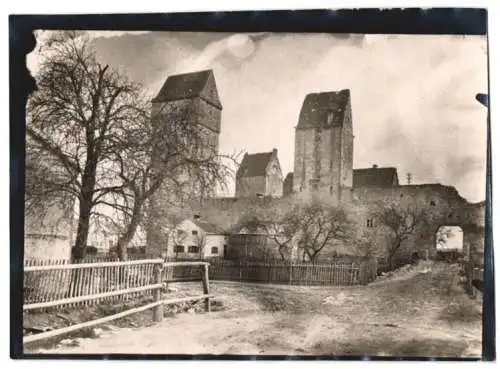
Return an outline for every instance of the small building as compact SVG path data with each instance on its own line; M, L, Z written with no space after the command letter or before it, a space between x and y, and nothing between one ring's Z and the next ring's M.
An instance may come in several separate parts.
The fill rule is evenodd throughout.
M284 240L280 235L280 229L271 221L261 220L254 218L239 225L234 229L229 238L229 250L226 256L228 259L239 260L263 260L280 259L284 258L288 260L295 257L294 245L291 243L286 247L283 248L281 254L279 243Z
M227 243L228 237L222 229L211 223L197 219L185 219L176 226L170 233L168 240L167 257L190 258L197 259L201 259L219 257L223 257L227 251Z
M260 196L277 198L282 196L283 192L283 178L279 161L277 149L274 149L270 152L250 154L246 153L245 154L236 175L236 189L235 194L236 198L240 198Z
M397 169L393 167L388 167L380 168L374 164L372 168L354 169L353 174L353 188L382 188L394 186L399 186L399 182L397 173Z

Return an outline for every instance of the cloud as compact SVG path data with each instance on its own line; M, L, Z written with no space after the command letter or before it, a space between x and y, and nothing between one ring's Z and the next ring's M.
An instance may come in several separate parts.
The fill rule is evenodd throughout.
M224 152L260 152L278 148L281 165L285 174L293 169L294 131L303 99L309 92L332 91L347 88L351 90L355 141L354 150L354 166L358 168L374 164L396 166L401 178L411 171L415 183L436 182L455 186L463 196L474 201L484 199L486 136L486 109L475 100L475 94L488 91L487 78L486 39L482 37L411 35L389 35L274 34L238 35L211 33L155 32L148 34L101 38L96 43L100 55L107 63L120 66L131 78L144 83L155 93L169 75L177 72L211 68L214 72L223 107L220 149Z

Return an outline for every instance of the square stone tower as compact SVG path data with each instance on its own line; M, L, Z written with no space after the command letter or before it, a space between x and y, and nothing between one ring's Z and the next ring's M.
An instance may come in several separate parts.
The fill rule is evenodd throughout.
M350 91L346 89L336 92L325 92L308 94L303 103L295 133L295 149L293 183L293 192L298 193L318 193L330 196L338 202L342 201L343 194L347 194L352 186L353 170L353 135Z
M188 124L191 129L187 130L184 146L190 149L190 157L194 154L200 158L207 158L218 154L222 107L219 97L213 71L208 70L169 76L156 96L152 101L152 112L151 116L154 133L160 137L167 136L175 130L176 124ZM157 248L165 244L166 236L163 231L166 227L162 223L168 222L167 218L170 204L183 201L187 198L192 198L196 196L195 187L199 189L199 180L192 177L192 171L188 172L178 166L174 158L172 162L172 171L162 187L155 194L149 205L148 216L154 223L149 220L147 232L148 246L155 249L153 253L158 253ZM163 166L160 170L169 170ZM162 153L158 153L153 158L157 157ZM176 189L182 188L181 193Z

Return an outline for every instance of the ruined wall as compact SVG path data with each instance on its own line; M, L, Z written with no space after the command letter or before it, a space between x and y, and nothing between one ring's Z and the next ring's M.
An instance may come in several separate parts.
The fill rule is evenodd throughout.
M436 253L436 232L441 225L460 225L464 232L464 250L469 243L476 249L484 243L484 233L469 229L470 225L481 224L481 219L477 219L478 211L463 199L453 187L438 185L415 185L380 189L344 189L346 194L352 194L353 202L346 201L342 205L346 210L353 227L352 239L349 243L336 242L320 253L320 260L328 260L339 255L363 256L368 253L379 258L384 258L390 245L390 231L379 222L376 216L376 211L381 203L395 202L401 205L427 209L425 222L421 223L413 235L404 242L396 257L408 261L413 253L418 253L420 258L434 257ZM327 193L318 192L313 194L300 193L279 199L266 198L262 199L213 199L197 210L205 218L230 230L243 215L250 214L258 216L262 219L273 219L274 214L283 214L297 204L304 204L313 200L334 206L336 201Z

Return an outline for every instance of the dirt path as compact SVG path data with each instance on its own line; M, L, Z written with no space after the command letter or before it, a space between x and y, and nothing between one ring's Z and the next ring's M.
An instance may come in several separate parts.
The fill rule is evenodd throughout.
M231 283L216 283L212 289L227 310L208 314L181 314L150 327L131 329L119 329L103 333L100 338L82 340L79 347L61 347L43 352L50 353L107 353L184 354L336 355L459 356L479 356L481 352L481 317L479 303L468 298L456 283L456 270L447 265L436 265L426 275L415 271L367 286L346 288L273 286Z

